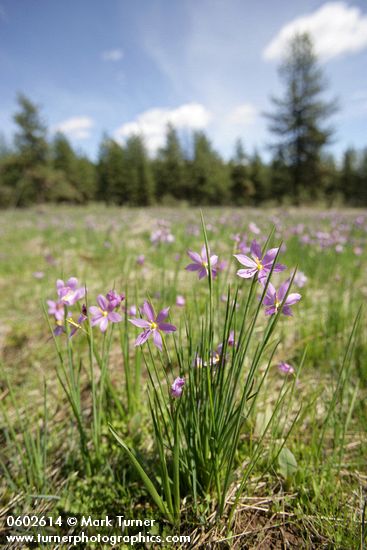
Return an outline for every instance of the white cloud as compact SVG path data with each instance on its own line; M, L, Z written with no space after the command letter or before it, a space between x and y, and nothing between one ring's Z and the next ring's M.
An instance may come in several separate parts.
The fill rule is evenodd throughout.
M101 56L104 61L111 61L115 62L120 60L123 58L124 54L122 50L120 49L113 49L111 50L107 50L103 52L102 52Z
M72 139L82 140L90 138L90 131L94 124L93 120L89 117L73 117L61 122L53 128L53 132L60 132Z
M297 33L308 32L313 40L316 52L323 61L343 55L357 52L367 47L367 14L363 14L359 8L354 6L349 6L344 2L330 2L323 5L313 13L299 17L285 25L263 51L263 57L267 60L276 60L282 57L289 41Z
M138 134L143 135L149 151L154 152L164 144L167 124L171 123L175 128L180 129L187 128L195 130L204 128L209 124L212 115L203 105L195 103L187 103L175 109L170 109L158 108L150 109L142 113L133 121L124 124L117 129L114 134L115 139L121 142L131 135Z
M245 103L234 108L228 117L228 122L235 125L244 126L250 125L257 119L258 111L255 106L250 103Z

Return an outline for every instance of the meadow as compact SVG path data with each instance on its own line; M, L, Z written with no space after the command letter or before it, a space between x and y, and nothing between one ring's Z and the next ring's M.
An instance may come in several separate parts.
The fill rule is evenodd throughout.
M6 517L26 514L116 516L155 519L150 535L189 535L191 540L165 544L173 548L366 548L367 340L365 305L367 294L367 211L357 210L286 209L176 208L126 209L99 205L83 207L52 206L2 212L0 219L0 469L1 535L18 532L6 524ZM87 548L109 548L114 546L90 543ZM149 543L137 542L135 548L147 548ZM126 541L114 547L130 548ZM44 532L59 533L57 526ZM129 535L140 529L129 527Z

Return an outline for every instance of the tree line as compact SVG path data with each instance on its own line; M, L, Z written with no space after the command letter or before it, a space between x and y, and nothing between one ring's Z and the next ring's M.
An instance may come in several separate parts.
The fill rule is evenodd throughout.
M191 134L190 147L184 147L177 130L172 126L168 125L164 145L153 158L148 155L142 135L133 135L122 145L106 135L102 140L97 160L93 161L73 149L66 136L58 133L51 141L47 137L47 129L42 120L39 108L28 98L21 94L17 97L18 109L14 116L17 129L12 147L0 142L0 207L22 207L37 203L64 202L82 204L92 201L103 201L109 204L143 206L183 202L194 205L218 205L303 204L321 200L328 204L343 203L353 206L367 206L367 148L361 151L349 148L338 162L329 154L325 153L325 148L332 140L333 130L328 121L337 108L337 102L323 99L326 83L308 35L302 34L294 37L278 70L285 88L282 98L272 98L273 111L266 114L274 140L270 161L265 162L257 151L247 154L240 139L236 142L232 158L226 162L214 149L207 135L202 131Z

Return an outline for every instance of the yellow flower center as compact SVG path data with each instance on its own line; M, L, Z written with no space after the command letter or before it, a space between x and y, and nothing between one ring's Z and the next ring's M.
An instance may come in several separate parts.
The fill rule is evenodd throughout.
M276 310L278 309L281 304L281 302L276 298L275 302L275 306Z
M103 317L107 317L108 313L108 311L103 310L100 308L99 308L103 316Z
M207 269L208 265L208 262L204 261L202 261L202 264L205 269Z
M261 262L258 258L255 258L255 262L259 271L261 271L263 268L263 266Z
M158 327L157 323L153 322L151 322L150 325L151 330L154 330L158 328Z
M71 291L66 292L68 293L64 295L61 299L61 301L65 301L71 298L73 295L74 294L73 291L69 290Z

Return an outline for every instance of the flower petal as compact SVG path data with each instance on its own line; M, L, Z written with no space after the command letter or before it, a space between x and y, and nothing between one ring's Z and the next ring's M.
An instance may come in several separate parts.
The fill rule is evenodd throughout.
M158 330L154 330L153 333L153 341L157 348L161 350L162 352L162 344L163 344L161 335Z
M107 317L103 317L100 322L100 328L101 332L105 332L107 330L108 326L108 319Z
M287 297L287 298L284 305L289 306L294 304L298 302L301 298L301 294L297 293L290 293Z
M192 263L194 264L190 264L185 267L185 270L190 271L197 271L201 269L202 267L202 265L197 263Z
M138 346L144 344L148 339L151 336L152 332L151 330L146 330L139 335L138 336L135 341L135 346Z
M256 274L257 270L253 268L251 269L241 269L237 271L237 275L240 277L245 278L251 278Z
M151 304L147 301L145 301L143 306L142 309L143 312L149 321L154 321L155 317L155 313L153 308Z
M233 256L243 265L249 268L256 268L257 266L255 261L251 258L246 255L242 254L238 254Z
M122 320L122 318L120 314L116 312L109 312L107 317L109 321L110 321L114 323L121 322Z
M170 308L168 307L160 311L156 319L156 322L159 323L165 319L167 318L168 314Z
M174 332L178 329L173 325L168 323L159 323L158 328L159 326L159 330L161 330L164 332Z
M250 251L251 255L254 256L255 256L260 259L262 256L262 252L259 243L254 239L251 244Z
M262 261L263 265L271 264L273 263L275 258L277 255L279 248L272 248L267 251Z
M107 300L104 296L100 294L97 298L97 302L100 308L104 311L105 311L108 309L108 305L109 305Z
M130 323L140 328L148 328L150 327L150 323L147 321L143 319L128 319Z
M193 261L194 262L200 264L202 263L202 259L199 254L188 249L187 254Z

